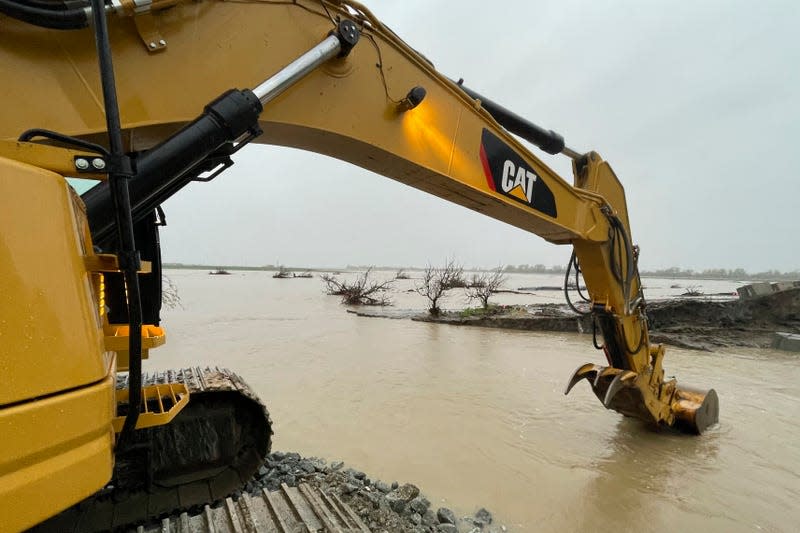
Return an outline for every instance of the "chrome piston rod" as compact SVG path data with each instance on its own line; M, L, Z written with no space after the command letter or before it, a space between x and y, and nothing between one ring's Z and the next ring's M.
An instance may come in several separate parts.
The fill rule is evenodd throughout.
M340 23L335 31L321 42L252 90L262 104L265 104L278 96L298 81L318 67L334 57L346 55L358 41L359 35L358 29L352 21L345 20Z
M246 142L261 133L258 122L264 104L272 100L330 58L346 56L359 39L359 32L354 22L344 19L331 34L313 48L252 90L229 90L207 105L202 114L175 134L139 155L136 160L136 173L129 181L133 221L137 222L147 216L152 216L153 210L203 172L216 169L223 162L223 169L233 163L224 164L239 146L238 142ZM107 183L105 182L81 195L86 206L94 242L113 247L114 211Z

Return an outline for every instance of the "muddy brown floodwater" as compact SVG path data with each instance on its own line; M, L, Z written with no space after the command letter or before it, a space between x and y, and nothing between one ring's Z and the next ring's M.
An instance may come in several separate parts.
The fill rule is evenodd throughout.
M716 388L721 402L721 423L700 438L653 431L602 407L587 386L579 386L566 398L562 390L573 369L585 362L601 362L601 355L592 348L590 338L582 335L499 330L361 317L346 313L337 298L323 295L320 279L273 279L270 272L235 272L230 276L210 276L200 271L167 271L179 289L184 308L164 312L168 343L152 353L146 369L203 364L226 366L240 373L266 401L275 423L274 449L344 461L376 478L416 483L434 504L465 514L484 506L513 531L797 531L800 516L800 356L771 350L727 349L706 353L669 348L664 367L684 384ZM508 287L557 285L557 276L513 275ZM405 292L414 282L401 281L395 298L399 308L425 307L421 297ZM561 301L559 293L542 293L536 296L501 295L500 303L535 303ZM670 280L644 280L649 297L670 295ZM678 283L702 287L708 293L735 289L735 283L694 281ZM463 304L455 298L447 304L457 308Z

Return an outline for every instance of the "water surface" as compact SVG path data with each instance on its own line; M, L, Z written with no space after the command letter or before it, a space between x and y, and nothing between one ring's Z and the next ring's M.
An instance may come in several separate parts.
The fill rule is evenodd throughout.
M237 272L229 276L210 276L201 271L175 270L166 272L179 289L183 307L164 312L168 344L152 352L146 368L210 365L226 366L240 373L266 402L274 420L274 448L344 461L382 480L416 483L436 506L448 506L464 515L484 506L513 531L796 531L800 522L800 360L797 355L769 350L729 349L708 353L669 348L665 362L666 373L677 375L681 383L716 388L721 401L721 423L701 438L651 431L638 422L604 409L584 383L565 398L563 388L572 371L583 362L603 362L587 335L509 331L361 317L346 313L336 297L323 295L320 279L273 279L270 272ZM650 298L680 294L688 285L698 285L707 293L735 290L731 282L645 280ZM423 297L407 292L415 280L399 281L395 307L424 309ZM514 275L507 284L510 288L560 284L558 276ZM499 295L499 303L561 302L561 293L544 291L533 296ZM445 303L452 309L464 305L459 297Z

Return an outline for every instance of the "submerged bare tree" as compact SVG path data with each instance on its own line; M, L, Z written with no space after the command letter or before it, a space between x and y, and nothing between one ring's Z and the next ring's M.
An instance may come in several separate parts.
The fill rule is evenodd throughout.
M463 268L457 274L453 276L453 278L450 283L449 289L461 288L465 288L469 287L470 282L463 273Z
M440 315L439 301L447 291L460 286L464 285L463 272L463 267L457 263L454 259L449 259L443 267L435 267L429 264L425 269L416 289L419 294L426 297L429 302L428 310L431 315L436 316Z
M383 281L375 280L370 278L373 268L370 267L353 281L340 280L333 274L323 274L321 278L325 284L325 292L330 295L337 295L342 297L342 303L350 305L391 305L391 299L386 293L397 278L393 278Z
M502 267L499 267L493 271L473 274L466 288L466 293L470 301L475 300L479 300L484 310L488 309L489 303L489 298L500 289L507 279L506 275L502 272Z

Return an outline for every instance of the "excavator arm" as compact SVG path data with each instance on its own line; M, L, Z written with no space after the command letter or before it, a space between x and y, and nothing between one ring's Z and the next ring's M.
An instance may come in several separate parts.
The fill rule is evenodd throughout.
M584 378L606 407L651 423L699 433L718 420L718 404L715 391L694 391L664 377L664 347L650 343L645 305L623 188L610 166L595 152L581 153L566 147L560 135L541 128L445 76L359 3L333 0L213 0L91 1L96 9L48 0L0 0L0 63L19 76L2 84L3 118L0 122L0 177L6 226L0 248L11 301L32 298L26 275L48 264L67 265L37 298L75 288L76 293L42 300L29 322L50 322L83 341L79 351L72 336L35 335L36 344L13 337L2 362L17 375L13 387L0 387L0 427L19 428L36 420L25 410L49 408L37 399L47 397L65 421L61 400L72 398L77 413L108 410L113 371L129 369L125 413L114 421L117 460L144 422L139 418L143 342L158 322L160 273L157 227L163 220L159 205L191 182L209 179L232 164L232 154L249 142L289 146L336 157L574 249L569 267L583 274L596 330L595 345L605 353L606 365L583 364L569 380L566 392ZM52 469L49 457L58 457L64 468L87 468L99 474L77 489L54 491L53 513L98 489L107 477L112 414L93 417L93 428L75 436L73 426L59 427L58 442L43 451L29 451L24 440L11 439L4 457L26 457L32 468ZM0 493L21 498L45 487L47 477L20 479L16 464L0 461ZM561 153L573 160L573 181L569 184L534 155L515 135L550 153ZM94 178L100 183L78 198L64 192L62 176ZM36 230L46 254L31 249L32 233L15 223L31 211L42 220ZM71 446L91 438L93 454L80 463L64 459ZM0 307L0 318L29 327L14 307ZM142 255L151 265L150 282L142 281L143 300L138 286ZM29 525L49 513L36 508L20 524ZM105 331L111 322L121 322L119 339ZM39 368L52 369L45 380Z
M603 337L607 366L583 365L570 380L566 391L585 377L606 407L658 424L681 427L698 433L717 420L716 393L693 393L664 378L664 347L650 344L643 295L637 269L638 252L632 243L624 190L609 164L593 151L582 155L564 146L561 136L541 129L442 75L434 66L356 2L273 2L239 0L232 2L153 2L148 9L115 8L125 17L110 16L110 39L114 49L123 136L126 152L138 154L130 188L134 220L143 217L206 169L227 164L230 153L244 139L305 149L341 159L536 234L553 243L574 245L573 268L579 268L586 282L595 322ZM105 122L91 31L55 31L9 21L0 39L2 62L26 70L39 84L16 83L6 87L6 102L15 102L0 125L0 138L13 138L34 124L88 140L103 139ZM114 211L107 182L84 195L95 243L113 239ZM222 127L214 134L209 129L220 112L210 105L199 119L197 114L213 97L232 87L253 87L236 93L249 115L217 119L239 122L235 131ZM573 158L574 183L567 183L508 132L509 128L551 153L562 152ZM147 35L160 35L155 48ZM219 98L217 107L236 105ZM343 24L352 34L341 40Z

